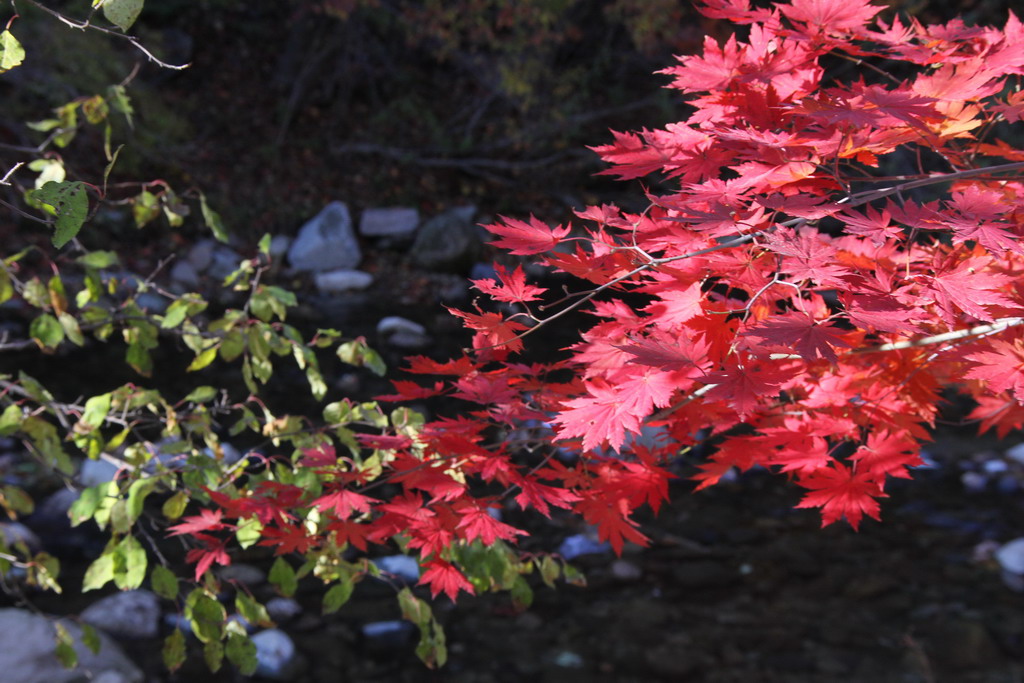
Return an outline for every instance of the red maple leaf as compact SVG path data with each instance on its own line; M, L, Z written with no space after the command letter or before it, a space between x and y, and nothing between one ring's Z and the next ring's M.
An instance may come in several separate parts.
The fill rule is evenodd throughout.
M460 590L475 596L475 590L463 574L452 564L439 559L432 559L424 565L425 570L421 576L418 585L429 585L432 597L436 598L439 593L444 592L451 600L455 600Z
M489 232L500 236L500 239L493 241L492 245L508 250L511 255L529 255L543 253L556 247L571 232L569 227L561 227L551 228L543 222L531 216L529 222L498 216L502 223L496 223L484 226Z
M968 379L982 380L987 383L987 390L996 393L1010 391L1019 402L1024 403L1024 340L1017 338L1012 343L999 339L991 341L991 350L983 350L968 354L965 359L975 364L963 375Z
M500 521L491 516L486 508L473 506L459 513L463 516L456 527L460 538L470 541L478 538L486 545L492 545L498 539L514 542L516 537L527 533Z
M580 500L579 496L566 489L542 484L530 478L524 477L516 477L515 482L522 491L514 498L522 509L532 506L546 517L550 517L550 510L549 505L571 510L572 504Z
M520 303L537 300L547 289L526 284L525 274L519 265L511 274L501 264L495 264L495 270L499 281L498 285L491 279L471 280L476 288L499 301L514 303Z
M183 522L168 528L170 536L182 535L187 534L197 536L200 532L211 531L227 528L230 526L222 522L224 514L222 510L201 509L198 515L185 517Z
M798 311L792 311L772 318L745 332L745 336L759 338L771 344L794 348L806 361L811 362L821 357L835 364L838 359L833 347L851 347L844 339L846 333L839 328L816 321L806 313Z
M503 318L499 313L487 312L476 314L449 308L450 312L464 320L466 327L478 331L473 340L474 348L479 350L503 348L513 352L522 351L523 343L518 334L528 328L521 323Z
M629 517L629 509L626 499L608 500L603 498L589 497L580 501L576 507L577 512L581 513L588 523L596 525L599 539L610 543L616 554L621 555L624 545L627 541L643 546L649 545L649 539L637 529L637 523Z
M320 539L311 535L302 525L292 525L278 521L276 526L264 526L260 533L263 537L257 544L263 546L275 546L274 554L278 556L294 552L299 553L305 553L311 548L319 545Z
M186 562L196 562L195 575L195 581L199 582L211 565L215 563L224 566L231 565L231 559L226 550L226 541L206 534L198 533L194 537L203 543L203 547L190 549L186 555Z
M369 528L367 524L345 520L336 520L327 525L327 529L336 534L335 541L339 548L349 543L356 548L365 552L367 549L367 537L369 533Z
M347 519L355 511L365 513L369 512L372 505L379 503L378 500L368 497L345 488L338 488L332 492L322 496L313 501L312 505L323 511L333 510L335 515L342 520Z
M875 477L868 473L858 473L838 462L833 462L831 466L820 469L799 479L798 484L811 490L795 507L800 508L821 507L822 523L823 527L833 523L843 518L857 531L864 514L874 519L879 520L879 504L876 498L886 497Z
M865 28L867 23L884 7L870 4L869 0L792 0L791 4L778 4L779 10L791 20L806 23L809 29L815 29L828 33L846 33Z
M729 406L742 415L750 415L760 402L766 400L774 401L778 397L779 388L794 376L796 369L779 363L753 357L748 357L742 364L730 365L717 372L708 373L703 381L717 385L704 396L710 400L725 400Z

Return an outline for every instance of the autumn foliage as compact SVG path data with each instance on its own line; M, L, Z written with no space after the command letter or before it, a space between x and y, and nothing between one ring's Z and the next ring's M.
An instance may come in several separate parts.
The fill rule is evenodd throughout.
M194 536L197 579L213 564L229 562L223 541L248 519L259 520L262 546L315 558L394 541L419 558L433 595L473 591L465 548L515 542L525 533L493 513L509 500L545 515L573 513L593 525L615 550L648 541L633 516L642 505L656 510L667 497L671 463L697 443L713 447L693 477L701 490L731 471L761 466L785 475L806 493L797 507L820 509L823 526L844 519L856 530L866 516L877 519L888 478L908 478L947 392L960 391L977 403L969 418L1002 434L1024 424L1024 246L1023 152L1014 146L1024 105L1018 77L1024 72L1024 27L1012 13L1003 29L907 22L864 0L798 0L757 9L744 0L705 0L704 15L736 24L736 34L722 44L708 37L701 55L684 56L663 72L683 101L684 118L661 129L613 134L612 142L594 148L621 180L643 179L647 207L637 213L606 204L580 210L577 225L552 227L535 218L504 218L489 227L496 247L572 278L568 295L529 282L522 264L497 268L497 278L474 283L494 304L455 313L474 334L472 348L457 359L410 358L406 376L383 401L415 401L440 396L461 408L420 425L409 411L409 424L345 435L306 452L297 464L319 482L311 494L306 476L210 494L217 511L187 518L174 532ZM527 363L521 352L572 310L592 321L563 357Z

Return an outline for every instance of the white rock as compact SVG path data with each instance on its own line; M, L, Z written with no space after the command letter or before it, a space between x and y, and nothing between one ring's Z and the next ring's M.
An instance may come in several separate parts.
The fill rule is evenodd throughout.
M388 236L401 236L408 235L415 231L419 224L419 212L414 208L373 208L365 210L361 217L359 229L360 234L373 237Z
M423 348L430 345L432 341L425 328L417 323L397 316L389 316L380 320L377 326L377 333L389 345L397 348L413 350Z
M117 593L101 599L84 610L81 614L82 620L95 626L118 638L152 638L158 636L161 613L158 597L150 591L141 589Z
M74 669L64 669L55 655L56 636L53 622L48 618L24 610L9 608L0 610L0 649L0 680L21 683L76 683L82 681L104 681L108 683L141 683L144 675L123 653L114 640L100 632L101 647L97 654L93 654L81 641L81 628L71 620L61 621L73 639L78 662Z
M1013 540L1001 546L995 553L995 557L1003 570L1018 575L1024 575L1024 536Z
M338 269L353 269L357 267L362 257L358 242L353 231L351 217L347 207L343 202L336 201L330 203L316 216L303 225L297 237L292 243L288 251L289 262L295 270L320 272Z
M388 336L397 332L408 332L421 335L426 335L427 331L422 325L398 316L387 316L379 321L376 327L377 333L382 336Z
M288 680L295 661L296 649L294 643L287 634L278 629L267 629L254 635L251 639L256 647L257 666L256 675L278 680Z
M349 269L338 269L319 273L315 277L315 284L320 293L333 293L346 291L367 289L373 281L373 275L362 271Z

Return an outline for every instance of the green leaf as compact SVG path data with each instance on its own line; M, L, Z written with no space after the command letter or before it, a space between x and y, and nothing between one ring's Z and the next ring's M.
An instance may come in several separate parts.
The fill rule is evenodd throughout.
M92 654L98 654L102 646L102 642L96 629L91 625L85 622L80 622L79 625L81 629L81 638L82 642Z
M131 26L135 23L143 8L144 4L144 0L103 0L102 9L105 17L112 23L119 27L122 31L127 32Z
M200 204L201 212L206 227L210 229L216 239L223 243L229 242L229 234L225 227L219 214L209 207L207 200L204 194L200 193Z
M75 237L86 220L89 206L88 197L85 187L85 183L78 181L69 181L59 182L49 181L33 193L34 198L52 207L56 213L55 233L52 239L54 246L59 249Z
M270 256L270 250L272 239L270 233L265 233L260 239L258 243L258 249L260 253L269 258Z
M156 565L151 572L150 582L154 592L161 597L166 599L173 600L177 598L179 593L178 580L172 571L162 565Z
M163 317L161 324L161 328L166 329L172 329L178 326L186 319L189 309L189 302L184 299L178 299L171 303Z
M561 574L561 568L558 562L550 556L545 556L539 563L540 576L547 587L555 588L555 582Z
M104 251L91 251L76 259L76 261L86 267L100 269L106 268L117 265L119 261L118 255L112 251Z
M181 630L176 629L165 639L162 651L162 656L164 665L170 672L174 672L183 665L186 659L185 637Z
M216 358L219 349L219 345L214 345L196 356L195 358L186 369L186 371L191 372L200 370L210 365Z
M175 520L181 517L185 510L189 501L189 498L185 491L178 491L165 502L162 507L162 513L170 520Z
M1 304L11 299L14 294L14 288L10 276L6 270L0 270L0 304Z
M13 404L9 404L0 415L0 436L8 436L16 432L20 427L23 417L23 412L20 406Z
M211 672L218 672L222 665L224 657L224 644L218 639L205 642L204 647L204 659L207 666Z
M82 592L86 592L92 590L101 588L114 579L114 546L109 543L102 555L90 564L86 571L83 579Z
M140 228L160 216L160 208L158 198L153 194L147 190L143 190L138 196L134 198L132 206L132 213L137 227Z
M90 124L99 124L106 118L109 112L109 107L105 99L100 95L95 95L92 97L88 98L82 102L82 110Z
M4 485L0 491L4 506L22 515L31 515L35 508L34 502L31 496L18 486L10 485Z
M235 604L236 611L250 624L254 626L267 627L274 626L265 607L243 591L239 590L236 595Z
M124 115L128 123L130 129L133 127L132 116L134 112L130 99L128 98L126 89L124 85L119 84L108 87L107 94L107 99L112 109Z
M510 596L517 609L525 609L529 607L533 600L533 592L526 580L522 575L518 575L515 580L510 590Z
M108 393L92 397L86 401L85 407L79 422L75 429L78 432L80 424L85 431L90 431L99 427L103 424L110 410L112 395Z
M268 577L271 584L275 586L282 595L289 597L293 595L297 587L297 578L294 570L283 557L277 557L272 566Z
M350 598L353 592L354 586L354 581L350 576L349 579L333 586L324 594L323 601L323 613L326 614L337 612Z
M120 590L132 590L140 587L145 577L148 562L146 552L140 543L134 536L128 535L117 545L117 551L114 555L114 582Z
M9 30L4 30L0 35L0 74L18 66L23 62L25 55L24 49L20 43Z
M258 663L256 646L248 636L234 632L229 634L226 646L226 654L228 659L239 671L244 676L251 676L256 670Z
M379 376L386 374L386 366L382 358L377 352L370 348L361 339L340 344L336 352L339 359L346 363L367 368Z
M196 388L186 396L183 400L189 402L202 403L206 403L216 397L218 391L214 386L204 385Z
M78 662L78 658L73 646L73 639L65 626L57 621L54 625L56 636L56 647L55 652L58 659L62 665L67 669L72 669L76 667Z
M77 319L69 313L65 312L61 312L57 317L63 329L65 336L77 346L82 346L85 342Z
M130 485L126 504L129 520L133 523L140 517L143 510L145 499L156 487L158 483L157 479L151 477L147 477L136 480Z
M251 547L260 540L263 526L257 517L254 516L243 520L239 522L236 532L236 537L241 548L244 549Z
M35 318L31 323L29 329L30 336L39 344L40 348L49 349L56 349L64 339L65 335L64 329L56 317L48 313L45 313Z
M94 514L98 510L110 487L111 482L107 482L84 489L71 506L68 512L72 527L75 527L93 518Z
M223 627L226 620L226 612L223 606L216 600L197 589L189 597L188 603L192 606L187 615L197 638L202 642L220 641L223 634Z

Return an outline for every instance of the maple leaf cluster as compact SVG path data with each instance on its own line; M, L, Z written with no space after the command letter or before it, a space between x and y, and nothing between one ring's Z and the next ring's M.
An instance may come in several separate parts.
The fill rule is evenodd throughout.
M497 303L492 309L455 312L474 333L473 349L451 361L411 358L408 371L428 381L396 380L386 402L446 396L468 406L458 417L434 419L416 432L362 443L374 458L327 455L309 463L327 482L315 498L299 488L253 491L222 503L230 518L259 517L267 544L282 552L386 543L396 538L418 553L433 593L473 592L450 549L457 544L513 542L524 533L493 514L506 499L549 516L556 508L583 517L619 552L626 542L646 543L633 514L644 504L656 510L668 496L669 467L686 448L702 442L716 447L694 477L699 489L715 484L727 471L762 466L786 475L806 492L798 507L820 508L823 526L844 519L856 529L866 516L878 519L886 481L908 476L936 419L943 390L959 389L978 403L970 418L1003 434L1024 424L1024 231L1024 151L1010 145L1024 110L1018 79L1024 71L1024 25L1011 13L1004 29L884 19L868 0L795 0L760 9L743 0L704 0L703 13L744 27L722 44L708 37L701 54L684 56L663 72L689 108L687 118L657 130L613 134L612 142L594 148L621 180L648 178L648 207L637 214L607 204L578 211L579 225L551 227L539 219L504 218L489 227L497 247L581 280L577 293L558 302L518 266L474 285ZM568 308L587 312L594 320L562 359L526 364L517 357L533 334L555 324ZM208 539L223 521L206 516L177 527L206 543L203 566L223 560L222 547ZM320 513L314 526L284 512L303 505Z

